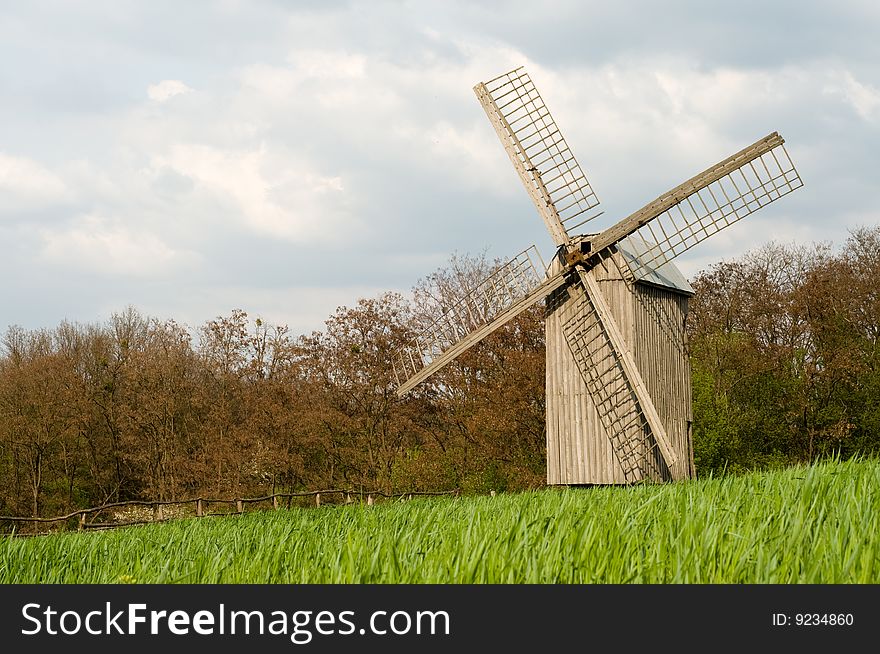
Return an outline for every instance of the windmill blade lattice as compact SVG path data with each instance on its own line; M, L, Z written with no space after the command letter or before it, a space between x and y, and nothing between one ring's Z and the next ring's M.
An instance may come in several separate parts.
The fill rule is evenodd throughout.
M617 241L634 236L650 244L634 264L633 272L636 277L648 274L709 237L772 202L801 187L803 183L784 146L782 137L774 133L660 197L619 224L630 221L634 228Z
M397 392L400 396L451 361L461 353L544 297L564 282L562 274L547 278L545 265L536 248L531 246L500 267L492 274L446 309L440 318L417 336L409 346L401 351L393 360L394 370L398 386Z
M597 197L528 74L521 67L473 88L505 148L520 178L557 245L569 243L569 232L602 214L593 210L600 204Z

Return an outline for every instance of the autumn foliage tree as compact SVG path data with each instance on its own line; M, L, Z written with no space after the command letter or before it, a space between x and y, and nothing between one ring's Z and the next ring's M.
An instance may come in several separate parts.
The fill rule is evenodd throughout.
M772 243L735 261L718 264L694 279L695 294L689 319L695 399L695 456L698 470L739 469L807 461L832 452L843 454L876 452L879 442L877 392L880 372L878 284L880 280L880 229L855 231L838 254L826 246L784 246Z
M418 331L434 322L501 263L482 256L454 256L446 265L420 281L409 298L390 292L336 310L321 330L299 337L237 309L191 330L172 321L157 321L130 308L97 325L62 324L51 330L8 329L0 356L0 514L43 516L120 500L258 496L284 490L343 488L396 492L459 489L465 492L524 489L541 485L544 479L545 348L542 306L535 306L496 331L400 399L391 360ZM688 331L693 373L695 458L699 474L789 464L831 454L877 453L880 439L880 228L856 230L837 253L828 246L765 246L737 260L720 263L695 277Z

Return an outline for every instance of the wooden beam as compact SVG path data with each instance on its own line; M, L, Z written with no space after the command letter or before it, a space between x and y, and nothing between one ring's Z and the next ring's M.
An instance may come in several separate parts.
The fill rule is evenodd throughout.
M494 331L501 327L529 307L566 282L566 269L547 279L520 300L498 315L494 320L471 333L451 347L399 386L396 392L400 398L419 383L449 363L462 353Z
M603 327L618 356L625 375L636 396L657 444L669 470L675 481L683 477L676 473L674 465L677 461L677 457L672 447L662 422L636 364L630 348L619 329L601 290L593 275L579 266L578 272Z
M718 163L669 191L600 234L592 242L593 252L599 252L628 236L667 210L694 193L725 176L774 148L783 144L784 140L776 131L728 158Z

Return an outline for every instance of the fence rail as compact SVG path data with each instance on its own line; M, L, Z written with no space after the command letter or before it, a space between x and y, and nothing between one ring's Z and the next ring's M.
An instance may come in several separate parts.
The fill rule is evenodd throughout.
M320 507L322 503L322 495L326 497L342 497L345 504L354 503L356 498L359 503L372 505L376 499L409 499L420 496L433 496L460 495L460 490L442 491L413 491L398 493L386 493L382 491L367 491L347 489L326 489L324 490L293 492L281 492L258 497L244 498L221 498L199 497L180 500L130 500L105 504L100 506L80 509L61 516L49 517L0 516L0 523L47 525L77 519L77 530L81 531L89 529L95 530L162 522L178 518L166 516L162 507L195 505L195 513L184 517L202 517L225 516L245 513L245 506L263 502L271 502L273 510L279 510L283 503L287 509L291 508L292 500L296 498L313 497L315 506ZM140 519L110 522L94 520L100 513L105 511L131 507L148 507L152 509L152 517L148 519ZM234 512L209 512L205 509L211 504L221 504L234 506ZM26 533L14 532L16 536L27 536L49 533L50 529Z

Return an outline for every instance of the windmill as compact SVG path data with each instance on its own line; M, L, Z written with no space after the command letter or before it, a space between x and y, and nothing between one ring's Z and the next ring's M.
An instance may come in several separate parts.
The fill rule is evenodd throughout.
M547 469L549 484L601 484L677 480L693 476L690 381L684 325L691 288L671 260L724 228L803 185L785 149L783 138L774 132L688 180L603 231L581 234L578 230L600 215L599 201L528 74L520 67L473 88L558 250L548 266L532 245L460 298L438 319L395 357L394 368L400 397L536 302L545 300Z

